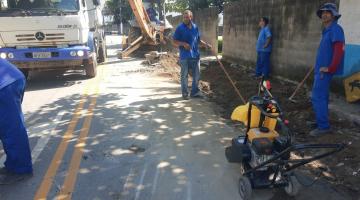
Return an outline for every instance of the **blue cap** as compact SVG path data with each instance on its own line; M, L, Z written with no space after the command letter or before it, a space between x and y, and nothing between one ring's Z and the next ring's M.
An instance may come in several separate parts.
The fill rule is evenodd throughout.
M318 8L317 15L320 19L323 11L327 11L331 12L333 16L334 16L336 20L340 18L342 16L338 13L337 9L337 5L333 3L327 3L323 4L319 9Z

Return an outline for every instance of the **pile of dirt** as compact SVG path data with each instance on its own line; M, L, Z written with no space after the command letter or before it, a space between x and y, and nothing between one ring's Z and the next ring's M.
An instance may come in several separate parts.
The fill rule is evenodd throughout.
M278 100L285 114L285 118L289 120L289 127L295 133L296 143L343 143L347 144L346 148L342 151L329 157L325 158L314 164L306 166L306 169L315 176L322 172L324 178L343 192L349 193L353 196L360 196L360 190L360 126L349 122L340 118L332 112L329 119L333 129L333 134L327 135L320 138L312 138L307 134L312 130L305 122L314 119L311 102L308 96L308 91L304 88L300 90L296 97L297 103L290 102L288 98L297 86L283 80L275 79L271 79L272 93ZM230 82L227 78L222 70L216 62L211 62L201 68L201 79L200 86L203 92L207 95L209 99L217 104L222 108L220 113L224 118L229 119L233 110L238 106L243 104L241 100L237 95ZM253 70L241 66L224 63L225 67L243 96L246 100L252 96L257 95L259 80L252 78ZM170 74L174 80L179 81L180 68L177 62L178 58L174 55L168 55L161 58L160 62L164 70ZM322 170L317 169L320 165Z
M176 54L165 54L167 55L162 55L159 60L159 64L160 63L163 70L163 73L167 73L171 75L172 79L180 83L180 67L178 63L179 58L178 57Z

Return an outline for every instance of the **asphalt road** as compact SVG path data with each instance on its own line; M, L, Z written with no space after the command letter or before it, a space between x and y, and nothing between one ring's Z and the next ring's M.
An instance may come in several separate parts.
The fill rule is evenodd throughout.
M147 73L147 68L141 64L141 60L132 59L118 60L114 55L119 46L120 38L112 36L108 38L109 53L110 57L106 63L98 67L98 77L86 80L82 71L32 73L28 83L23 106L31 145L34 167L34 176L12 185L0 186L0 200L27 199L82 199L185 200L239 200L237 185L240 168L236 165L227 163L223 149L238 132L216 114L213 103L200 99L182 100L178 84L166 77L156 76L152 73ZM349 199L327 185L319 183L310 188L304 189L296 199ZM287 199L283 192L276 190L254 190L254 199ZM4 159L4 154L2 150L0 156Z

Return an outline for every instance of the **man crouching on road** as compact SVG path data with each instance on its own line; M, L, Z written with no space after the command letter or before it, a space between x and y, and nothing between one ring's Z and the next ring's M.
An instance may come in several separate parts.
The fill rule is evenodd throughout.
M32 166L31 156L28 138L21 106L25 88L25 77L16 67L7 61L0 58L0 137L6 156L5 167L0 168L0 185L10 184L23 179L29 176L31 176L33 171Z
M316 126L318 127L310 132L310 136L319 136L330 133L330 126L328 118L328 108L330 84L333 75L340 75L343 73L345 46L345 38L343 29L336 21L342 16L338 13L336 4L331 3L324 3L317 12L318 17L321 18L324 27L320 44L318 49L315 67L315 74L312 92L312 102L316 117Z
M188 73L191 68L192 72L193 79L190 97L203 97L198 87L200 76L200 54L198 48L199 45L209 48L212 46L201 40L200 33L196 24L192 22L193 16L192 12L190 10L186 10L183 14L183 22L177 28L173 36L174 41L175 45L179 47L180 53L181 77L181 84L182 96L184 100L188 100Z

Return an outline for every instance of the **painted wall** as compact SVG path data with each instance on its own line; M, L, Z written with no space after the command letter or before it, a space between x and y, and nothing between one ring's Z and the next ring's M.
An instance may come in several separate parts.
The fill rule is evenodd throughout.
M346 37L346 46L345 61L344 78L360 71L360 0L340 0L340 12L342 16L339 21L339 23L344 29Z
M194 12L194 20L197 25L198 25L201 35L201 39L206 42L212 45L214 51L215 51L216 54L218 51L217 33L218 27L218 9L216 8L210 8L206 9L200 10ZM204 55L208 55L212 53L208 51L203 51L202 54Z

